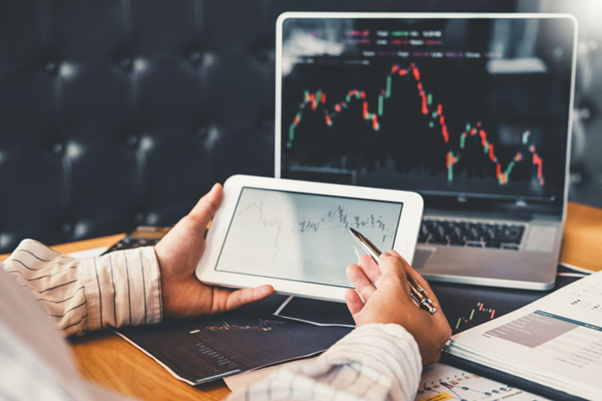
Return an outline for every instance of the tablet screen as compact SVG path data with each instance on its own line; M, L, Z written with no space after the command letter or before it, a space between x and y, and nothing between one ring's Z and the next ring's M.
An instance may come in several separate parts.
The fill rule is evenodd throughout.
M241 192L215 269L220 271L312 283L351 287L345 273L348 264L356 263L363 253L347 229L354 228L366 237L383 252L393 247L402 211L403 203L261 189L245 187Z

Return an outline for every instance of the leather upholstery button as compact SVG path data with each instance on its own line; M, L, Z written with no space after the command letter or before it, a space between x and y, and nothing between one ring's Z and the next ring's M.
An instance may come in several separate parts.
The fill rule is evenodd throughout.
M56 154L58 154L62 152L64 147L63 146L61 143L54 143L52 147L52 151Z
M73 230L74 234L76 237L80 237L85 236L89 229L89 225L85 223L81 222L76 224Z
M66 63L62 63L59 69L61 77L64 78L69 78L73 76L75 72L74 66L70 64Z
M140 148L145 151L150 151L155 144L155 140L152 137L146 136L145 136L141 138L139 142L140 144Z
M82 145L72 142L68 143L67 142L66 149L65 147L67 156L73 159L80 157L83 153L84 149Z
M13 235L7 234L0 234L0 249L8 247L10 243L14 240Z
M72 225L69 223L63 223L61 226L61 232L65 233L65 234L70 232L72 229Z
M160 217L158 213L149 213L147 216L146 220L146 224L153 225L158 225L160 220Z
M119 62L120 67L124 69L130 69L132 64L132 62L130 58L124 57Z
M136 212L138 213L135 213L134 218L135 222L139 223L143 221L145 216L144 217L144 213L140 212Z
M56 64L54 62L50 61L45 64L45 70L49 72L54 72L56 69Z
M133 146L137 144L138 140L138 138L134 135L129 135L126 140L129 145Z
M203 55L203 63L205 66L209 66L213 65L216 61L217 59L216 55L210 52L208 52Z
M195 50L194 50L189 53L189 60L193 62L200 60L201 55L199 51Z
M204 139L207 137L208 133L209 132L207 127L205 126L201 126L203 127L198 127L196 131L196 135L201 138Z
M140 59L138 59L134 61L133 66L137 72L143 72L148 68L148 64L147 61Z

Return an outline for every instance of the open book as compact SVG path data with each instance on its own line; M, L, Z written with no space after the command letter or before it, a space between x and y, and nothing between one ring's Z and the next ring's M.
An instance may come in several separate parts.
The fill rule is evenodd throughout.
M528 390L535 391L554 398L565 398L576 397L591 400L602 400L602 272L584 278L528 305L504 316L453 336L446 350L447 355L466 367L485 369L488 373L497 372L497 379L506 378Z

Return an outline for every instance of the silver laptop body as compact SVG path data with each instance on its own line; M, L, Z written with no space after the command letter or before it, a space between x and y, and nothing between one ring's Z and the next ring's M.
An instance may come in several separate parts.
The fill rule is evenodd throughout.
M332 13L284 13L277 22L275 177L413 190L425 197L424 221L413 266L429 280L489 286L539 290L551 289L554 285L566 213L570 143L576 55L577 22L572 16L556 14ZM472 114L485 116L481 123Z

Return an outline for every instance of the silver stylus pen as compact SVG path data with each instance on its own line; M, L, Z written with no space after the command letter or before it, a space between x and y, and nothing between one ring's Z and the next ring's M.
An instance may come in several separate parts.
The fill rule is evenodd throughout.
M436 309L432 304L432 300L428 298L428 294L411 275L407 274L408 281L410 286L412 299L417 303L420 308L425 310L432 314L436 313ZM363 250L367 252L378 265L378 259L381 255L381 251L364 236L360 233L352 228L348 229L354 239L356 240Z

